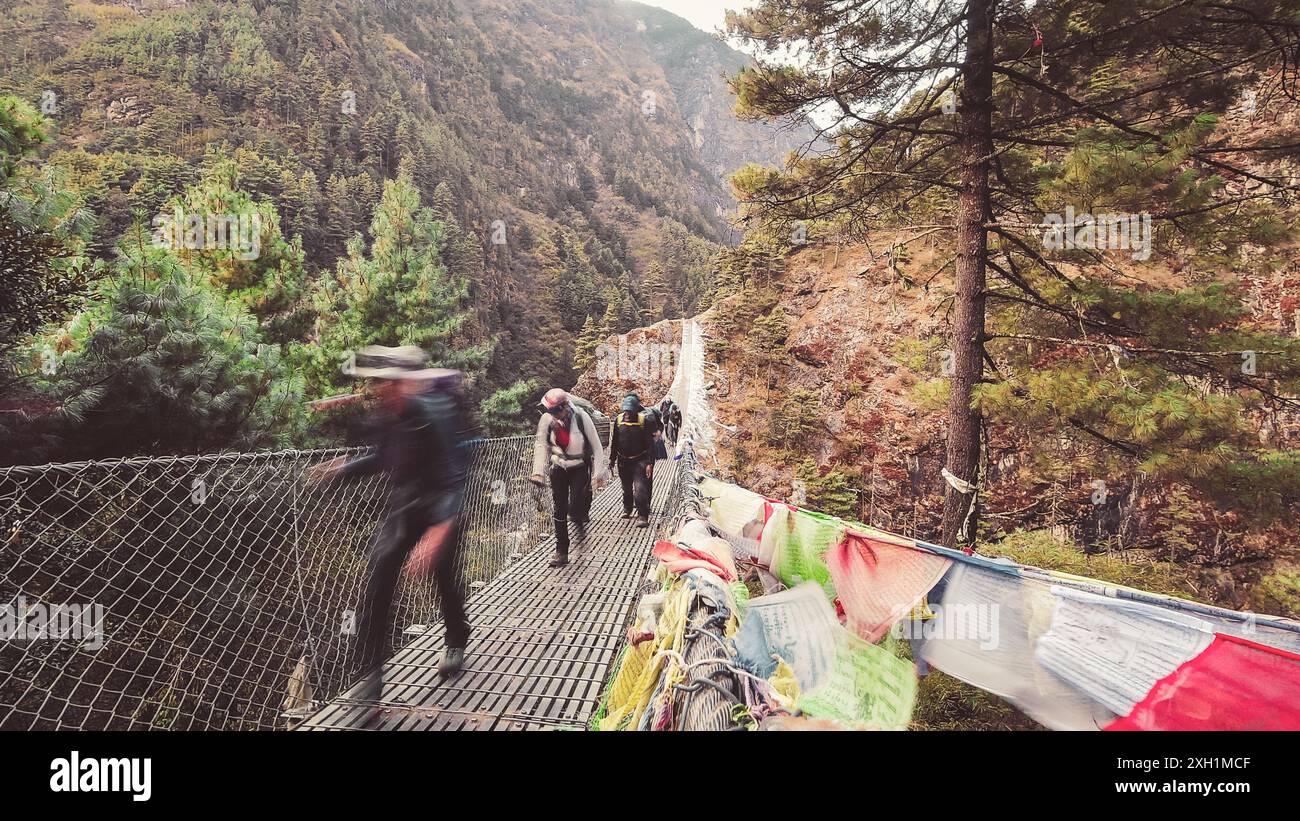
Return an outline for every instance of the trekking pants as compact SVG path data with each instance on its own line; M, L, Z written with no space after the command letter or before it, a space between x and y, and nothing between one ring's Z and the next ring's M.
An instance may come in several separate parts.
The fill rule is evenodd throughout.
M387 518L374 538L370 551L361 606L357 616L358 655L363 673L375 670L391 653L392 627L390 623L394 598L402 567L408 555L432 523L427 522L427 514L396 514ZM432 572L446 630L446 646L450 648L466 648L470 630L465 611L465 596L458 561L461 545L461 524L459 519L447 537L449 543L442 545Z
M567 554L570 544L568 523L569 518L584 528L589 518L592 501L591 486L591 467L584 463L572 468L552 466L550 472L550 481L553 497L553 513L556 535L556 550Z
M619 457L617 461L617 466L623 493L623 509L625 513L631 512L634 507L639 516L648 518L652 487L652 480L645 475L645 467L654 463L648 458L629 460Z

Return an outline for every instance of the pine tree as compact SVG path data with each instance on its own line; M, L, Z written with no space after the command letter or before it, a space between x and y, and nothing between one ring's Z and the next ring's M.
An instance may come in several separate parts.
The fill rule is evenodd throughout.
M165 207L156 226L162 229L159 236L183 266L231 294L258 318L265 340L283 344L302 335L310 321L305 304L307 278L301 242L285 239L277 209L269 201L254 202L251 196L239 187L240 173L235 160L215 155L201 181ZM189 220L197 218L203 223L202 237L189 237ZM198 248L190 248L190 239L199 239Z
M314 248L321 239L320 208L321 195L317 178L314 172L307 168L296 180L286 180L285 187L287 200L286 219L290 234L301 237L304 247Z
M813 510L855 522L860 514L860 501L857 492L853 489L844 473L836 469L830 469L823 474L812 459L806 459L797 467L796 478L804 482L807 504Z
M112 278L100 283L89 307L58 333L62 354L55 372L43 378L42 388L58 401L59 413L40 421L32 432L47 458L100 458L147 453L197 453L229 448L251 449L286 440L301 423L301 379L284 369L276 346L263 345L256 319L241 305L204 280L191 277L169 250L154 246L145 227L139 225L120 247L122 256Z
M576 332L582 327L578 317L586 316L590 308L596 289L595 281L596 273L586 255L583 246L572 229L565 228L557 232L554 240L561 269L554 276L557 281L556 304L560 320L565 328L571 332Z
M330 170L328 159L331 155L329 151L329 143L324 126L318 122L312 122L307 125L305 143L302 153L304 160L310 168L323 174Z
M1107 307L1126 298L1172 306L1167 297L1152 301L1115 282L1098 253L1080 255L1095 265L1086 284L1068 264L1083 261L1044 252L1043 215L1073 207L1152 212L1159 225L1159 245L1211 248L1221 257L1247 236L1254 242L1279 235L1266 219L1266 198L1288 186L1285 180L1244 169L1242 161L1290 143L1270 135L1219 135L1211 142L1196 121L1226 109L1239 89L1256 80L1278 84L1297 40L1284 6L1272 0L1227 0L1223 3L1100 4L1083 10L1072 0L1044 0L1028 6L991 0L938 0L919 15L910 7L888 4L848 5L832 0L764 1L747 11L728 15L729 33L759 50L758 64L734 78L740 112L755 116L802 116L833 109L835 150L801 158L785 173L751 167L732 177L744 212L787 232L798 220L834 218L845 228L947 224L954 276L949 345L953 366L949 382L946 469L961 481L977 483L985 394L1001 379L985 367L1006 346L989 346L989 305L1023 321L1025 313L1072 329L1037 341L1077 362L1091 344L1113 345L1149 366L1209 381L1228 391L1247 390L1267 402L1292 402L1286 370L1263 377L1227 372L1221 342L1198 335L1180 354L1167 354L1151 328ZM972 493L952 487L946 494L941 542L973 538ZM1130 458L1141 458L1142 448L1082 421L1071 402L1054 409L1059 422ZM1244 198L1228 194L1223 175L1252 180L1261 190ZM810 58L796 69L784 61L787 47L800 47ZM1042 161L1044 146L1072 154L1064 164ZM1120 77L1112 70L1119 65L1143 68Z
M606 297L606 308L599 327L600 338L604 339L619 332L620 315L619 308L621 304L620 296L617 291L610 291Z
M365 171L361 171L348 178L348 187L352 197L351 207L349 217L352 224L358 226L366 225L373 210L378 203L382 192L381 186L371 174Z
M431 207L437 218L445 221L455 218L455 201L451 190L446 181L441 181L435 187L432 200Z
M496 391L481 402L478 411L480 423L489 436L502 436L526 431L528 424L524 411L529 399L535 396L540 384L536 379L519 380L504 389Z
M90 231L89 214L85 212L82 199L68 190L66 173L52 168L42 174L35 169L33 152L46 140L44 120L26 101L0 94L0 269L4 270L5 284L0 290L0 394L10 394L12 382L8 360L10 354L27 337L40 331L47 323L60 321L80 305L95 270L81 254Z
M348 352L369 344L421 346L437 365L475 373L485 364L490 347L467 338L472 321L468 281L450 275L441 261L438 240L441 230L430 208L422 206L412 178L402 175L386 182L369 228L372 240L368 253L358 235L349 244L347 256L339 261L335 275L322 283L315 297L317 309L330 320L320 326L321 345L300 352L308 360L313 392L324 395L347 382L339 367Z
M592 315L588 315L580 333L575 343L575 350L573 360L573 367L578 370L585 371L591 366L595 359L597 349L605 338L602 334Z
M325 238L331 256L337 255L351 239L360 226L355 221L352 213L353 203L349 179L334 173L327 180L325 194L325 220L324 224Z
M26 101L11 95L0 95L0 185L4 185L15 172L22 158L32 153L47 140L43 117Z
M647 324L654 324L672 313L672 289L665 274L663 266L657 261L651 263L648 271L642 283L642 289L646 296L646 302L645 309Z
M386 176L388 125L381 110L371 113L364 119L359 136L361 147L362 162L366 168L381 177Z

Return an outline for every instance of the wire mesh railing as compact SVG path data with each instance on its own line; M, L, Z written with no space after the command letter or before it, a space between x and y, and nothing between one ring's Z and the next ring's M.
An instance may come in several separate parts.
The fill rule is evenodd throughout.
M382 475L345 483L312 483L305 474L315 466L353 450L321 450L128 459L0 469L0 729L280 729L342 690L353 675L354 634L367 548L386 507L387 485ZM527 436L474 441L464 518L460 571L471 593L535 547L550 525L549 501L536 502L528 483L533 441ZM403 580L395 607L394 646L399 647L437 617L436 594L428 581Z

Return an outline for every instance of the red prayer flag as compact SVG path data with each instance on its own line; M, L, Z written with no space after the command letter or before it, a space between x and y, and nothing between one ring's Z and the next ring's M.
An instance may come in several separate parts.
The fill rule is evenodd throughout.
M1159 681L1129 715L1107 725L1106 730L1300 730L1300 655L1226 634L1216 634L1215 640L1202 652Z
M952 563L949 559L916 549L915 542L883 533L877 536L848 531L838 544L830 547L825 558L837 595L837 606L843 609L849 629L867 641L874 642L880 639L894 623L907 616L916 604L942 577Z

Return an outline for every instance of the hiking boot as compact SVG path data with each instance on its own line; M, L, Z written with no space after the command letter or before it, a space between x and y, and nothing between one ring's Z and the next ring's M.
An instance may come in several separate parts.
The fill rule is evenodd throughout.
M376 668L364 676L356 695L356 700L363 702L380 702L382 694L382 674L380 669Z
M464 648L446 648L438 665L438 671L439 675L446 677L452 676L458 673L462 668L464 659Z
M627 520L633 518L633 513L630 509L623 512L621 519Z
M567 551L562 551L557 549L554 553L549 563L549 567L562 567L568 563L568 558Z
M576 541L580 542L580 543L585 541L588 521L574 521L574 534Z
M636 528L645 528L649 526L648 517L644 516L637 516Z
M383 681L380 669L376 668L362 679L361 685L356 694L355 698L361 704L364 711L360 726L369 727L376 723L384 713L385 707L382 698Z

